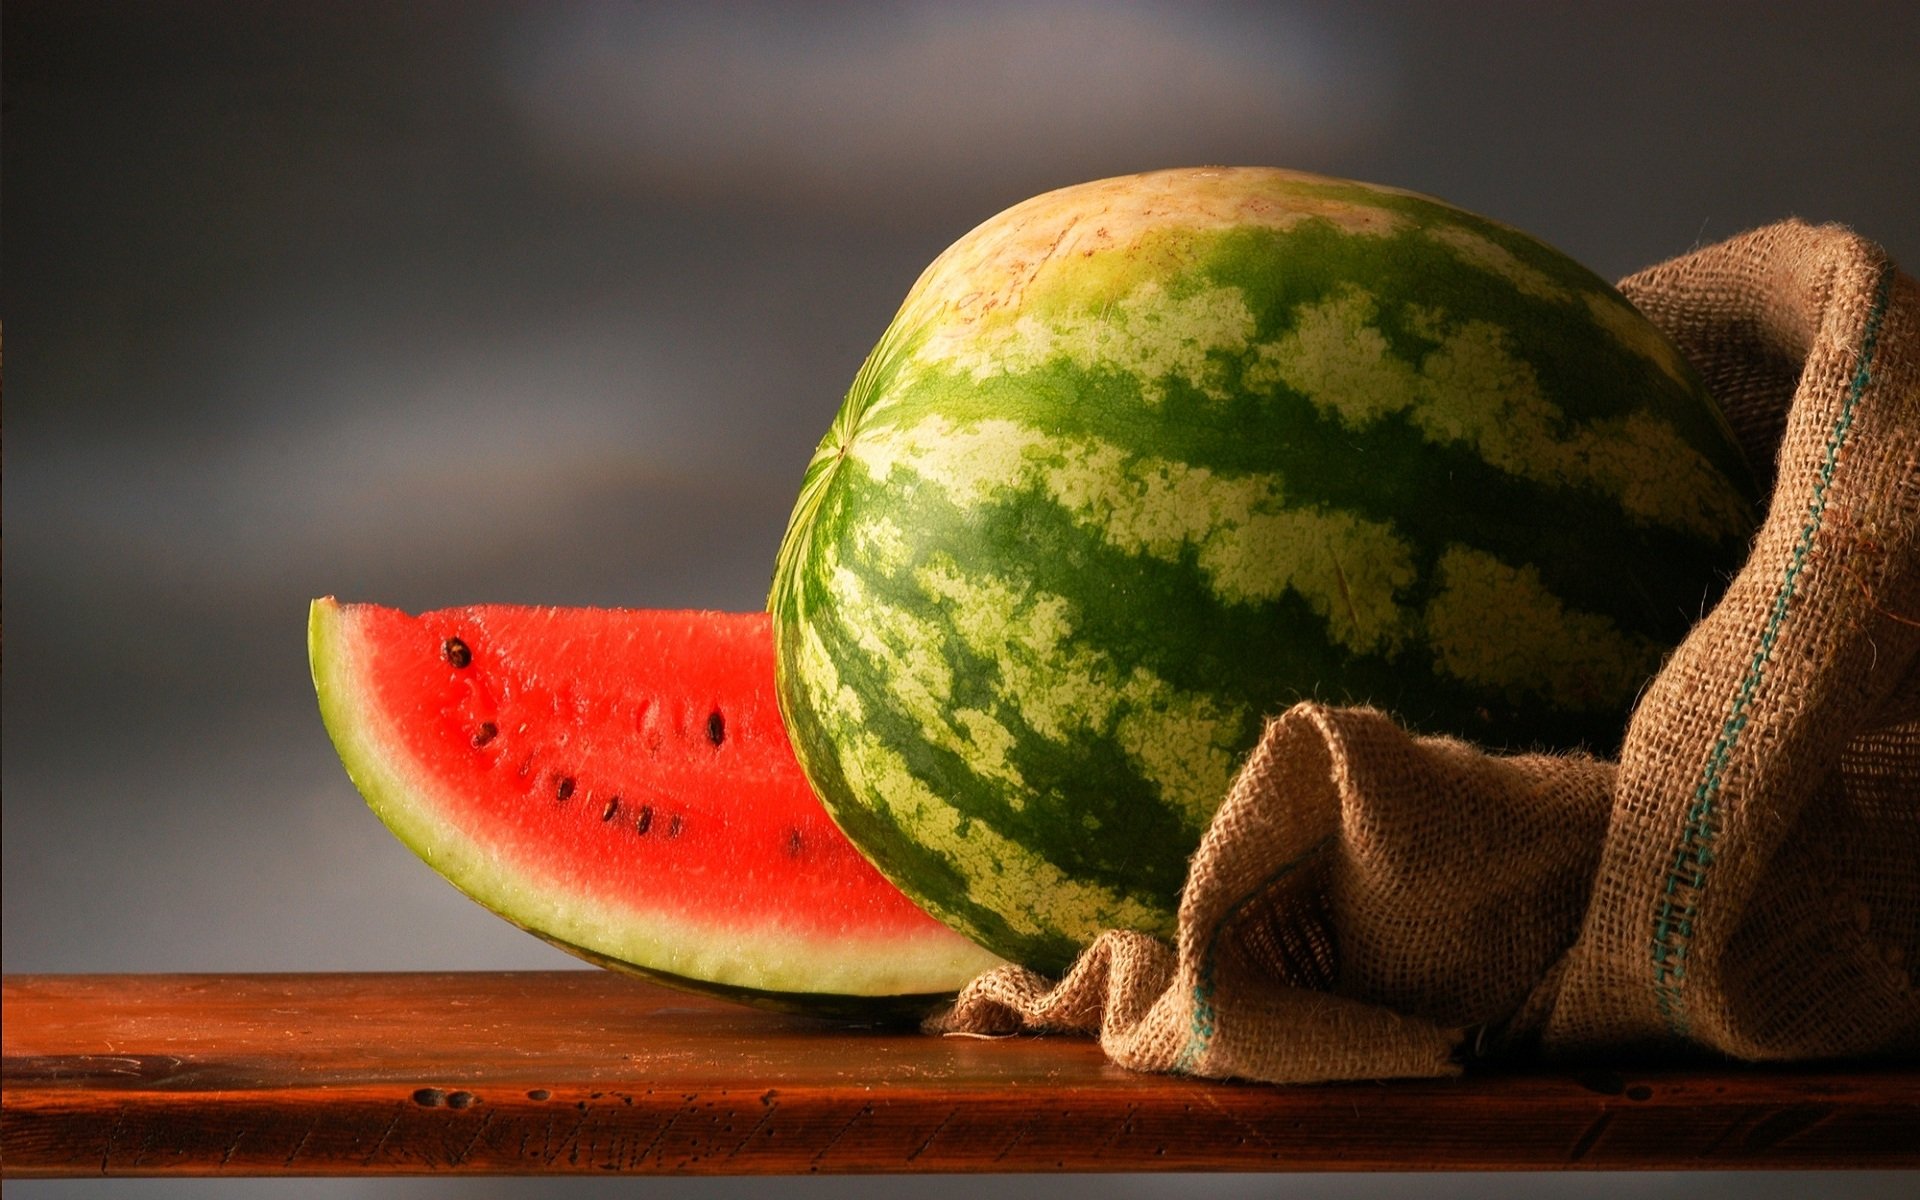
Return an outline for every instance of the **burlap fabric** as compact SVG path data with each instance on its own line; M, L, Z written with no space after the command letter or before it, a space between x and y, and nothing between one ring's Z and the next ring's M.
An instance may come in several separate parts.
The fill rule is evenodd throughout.
M1749 561L1643 694L1616 764L1577 757L1493 757L1459 741L1411 737L1377 711L1300 705L1269 724L1192 860L1174 946L1128 931L1103 935L1057 984L1015 967L980 976L930 1028L954 1033L1095 1032L1113 1061L1136 1069L1285 1082L1452 1074L1477 1055L1718 1054L1753 1060L1920 1053L1920 996L1909 973L1920 956L1920 289L1874 246L1842 229L1787 221L1631 276L1621 289L1683 348L1721 403L1772 497Z

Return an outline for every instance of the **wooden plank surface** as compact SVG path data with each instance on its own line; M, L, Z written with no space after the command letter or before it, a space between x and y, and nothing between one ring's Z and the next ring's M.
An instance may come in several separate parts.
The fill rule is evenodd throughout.
M0 1165L7 1176L625 1172L700 1174L859 1172L1920 1166L1920 1070L1909 1064L1843 1068L1635 1070L1471 1074L1460 1080L1285 1088L1137 1075L1109 1066L1091 1041L1067 1038L969 1039L833 1025L698 999L604 971L530 973L91 976L15 976L4 981L4 1111L0 1113Z

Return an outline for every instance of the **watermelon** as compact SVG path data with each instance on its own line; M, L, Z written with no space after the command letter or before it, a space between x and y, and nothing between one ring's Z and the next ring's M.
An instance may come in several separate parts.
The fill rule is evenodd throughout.
M309 652L323 718L351 778L393 833L462 891L508 920L590 961L763 1006L860 1019L918 1015L998 960L921 912L849 845L826 815L795 761L774 700L772 634L768 615L497 606L448 609L414 616L389 608L321 599L310 607Z
M1006 957L1053 971L1106 927L1170 935L1189 855L1266 720L1298 700L1379 706L1416 731L1455 735L1495 748L1615 749L1636 693L1741 562L1756 521L1757 490L1724 419L1678 351L1608 284L1556 251L1509 227L1404 191L1262 168L1166 171L1066 188L1019 204L968 233L924 271L865 363L811 460L780 552L772 593L780 703L805 771L848 836L927 909Z

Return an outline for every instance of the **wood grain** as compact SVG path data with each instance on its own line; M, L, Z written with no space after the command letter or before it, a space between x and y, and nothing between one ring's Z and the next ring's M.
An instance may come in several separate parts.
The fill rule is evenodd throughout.
M1463 1080L1293 1088L1208 1083L1124 1072L1106 1063L1093 1043L1071 1038L966 1039L830 1024L737 1008L602 971L536 973L85 976L17 976L5 980L0 1166L7 1176L625 1172L696 1174L1036 1171L1920 1166L1920 1071L1911 1064L1840 1068L1645 1070L1468 1074Z

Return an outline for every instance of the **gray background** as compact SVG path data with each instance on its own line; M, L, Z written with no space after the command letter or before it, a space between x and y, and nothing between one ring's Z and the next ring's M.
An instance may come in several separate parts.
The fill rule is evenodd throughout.
M1610 277L1785 215L1846 222L1920 263L1920 7L1904 4L1348 4L760 5L225 3L122 4L9 0L4 9L5 368L4 967L7 972L568 967L576 964L454 894L367 814L334 758L314 709L302 642L307 599L325 593L421 608L476 601L756 609L800 471L853 372L920 268L967 227L1035 191L1101 175L1204 161L1285 165L1420 189L1534 231ZM1705 1176L1594 1179L1190 1178L988 1184L1018 1194L1793 1195L1807 1180ZM620 1194L885 1194L881 1181L621 1183ZM439 1195L441 1182L251 1182L227 1194ZM9 1184L8 1196L208 1194L208 1184ZM469 1184L463 1194L566 1194L614 1185ZM957 1195L981 1185L933 1180L914 1188ZM1846 1181L1852 1195L1894 1185L1871 1175Z

